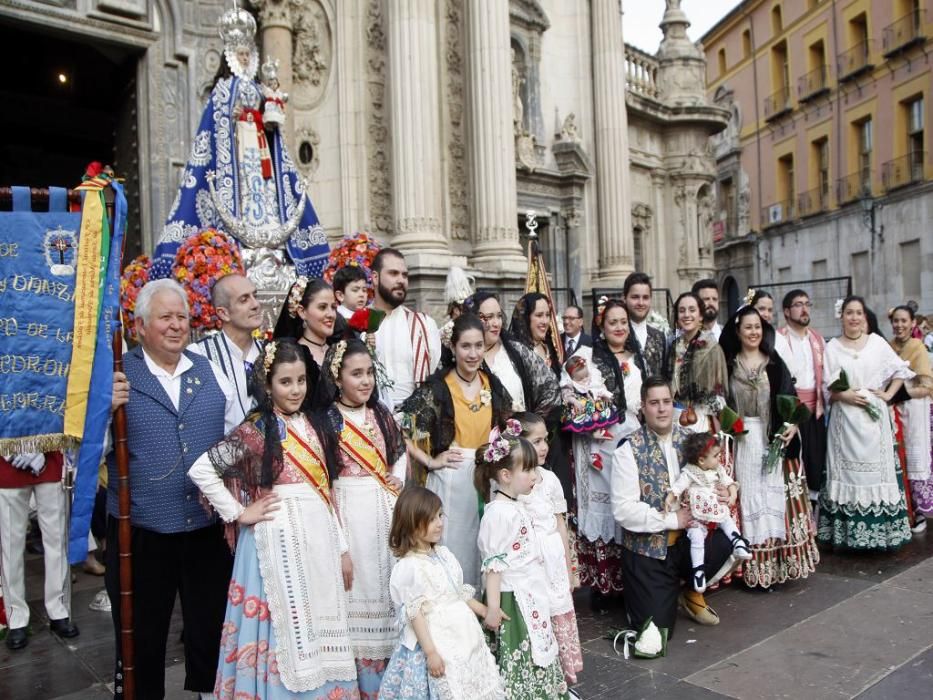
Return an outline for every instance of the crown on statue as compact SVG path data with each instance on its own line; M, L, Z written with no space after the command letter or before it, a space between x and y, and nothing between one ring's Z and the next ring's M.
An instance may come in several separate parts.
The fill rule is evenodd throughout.
M279 60L268 56L261 67L261 74L264 81L266 82L277 79L277 72L279 64Z
M253 48L257 26L255 20L249 12L241 8L234 2L232 8L223 14L220 20L219 32L226 49L244 47Z

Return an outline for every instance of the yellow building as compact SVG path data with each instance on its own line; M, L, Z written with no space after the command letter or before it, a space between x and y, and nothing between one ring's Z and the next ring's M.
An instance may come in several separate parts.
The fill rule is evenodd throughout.
M714 230L716 262L725 293L733 299L750 284L771 284L778 298L791 282L851 276L852 288L878 310L915 298L924 310L933 311L933 237L929 230L933 209L933 165L924 126L930 121L931 61L933 28L930 0L748 0L740 3L701 39L707 59L707 81L710 99L730 109L733 117L727 130L712 140L717 163L718 220ZM845 283L814 283L814 289L828 297L845 292Z

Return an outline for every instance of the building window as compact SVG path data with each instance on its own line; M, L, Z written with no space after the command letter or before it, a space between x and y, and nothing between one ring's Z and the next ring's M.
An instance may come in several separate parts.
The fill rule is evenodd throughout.
M870 277L869 256L867 251L851 254L851 263L852 283L853 293L863 296L868 296L870 293Z
M788 154L778 159L778 188L779 200L787 203L789 209L795 199L794 159L793 154Z
M636 271L641 271L645 269L644 264L644 230L640 227L634 227L633 232L633 247L634 265Z
M721 76L725 74L727 68L726 53L725 48L720 48L718 52L718 61L719 75Z
M829 145L828 138L824 137L813 143L816 159L817 173L818 201L820 210L829 207L830 168Z
M924 144L924 103L923 98L919 97L905 104L908 114L907 152L909 157L909 164L912 181L921 180L923 176Z
M902 298L919 300L921 296L921 279L922 259L919 239L900 244L901 266Z
M859 184L863 192L871 192L871 172L873 141L873 123L870 116L858 124L859 136L859 149L858 153L859 173Z
M732 177L729 177L720 181L719 186L719 197L725 216L724 222L726 235L730 237L735 236L737 231L735 189Z
M777 5L772 8L771 15L772 31L774 35L778 35L783 31L782 13L780 5Z
M752 54L751 45L751 35L750 30L747 29L743 31L742 36L743 58L747 58Z
M827 267L827 260L824 259L820 260L814 260L811 264L811 280L819 280L824 279L828 276Z
M851 19L848 23L850 46L863 46L866 56L866 63L869 43L869 34L867 17L864 12Z

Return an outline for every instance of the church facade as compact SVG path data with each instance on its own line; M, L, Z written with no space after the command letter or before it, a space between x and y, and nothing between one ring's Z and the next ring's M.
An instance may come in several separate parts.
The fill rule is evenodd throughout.
M707 99L705 55L685 34L689 23L677 0L668 0L658 16L665 38L654 56L624 44L623 4L616 0L476 0L252 0L263 55L276 59L287 100L286 138L293 160L306 181L319 217L331 240L363 229L405 252L412 275L412 297L438 315L443 314L443 285L450 265L465 267L480 286L501 289L508 300L517 296L526 272L524 212L536 211L539 236L560 305L573 293L580 302L592 289L614 291L634 268L650 272L657 287L676 291L714 272L712 237L716 167L708 138L726 127L730 112ZM118 174L126 179L141 250L152 251L175 195L200 113L222 57L216 21L229 4L220 0L48 0L15 0L0 7L0 20L40 33L53 31L88 44L115 47L138 62L130 125L116 131L113 160Z

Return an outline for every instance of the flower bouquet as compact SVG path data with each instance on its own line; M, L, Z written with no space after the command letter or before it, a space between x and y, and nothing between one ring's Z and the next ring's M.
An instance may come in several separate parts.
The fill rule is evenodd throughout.
M123 324L131 339L135 340L136 334L134 315L137 297L143 286L149 281L151 261L147 255L140 255L127 264L122 273L120 285L120 295L123 318Z
M330 285L337 270L346 266L357 266L364 270L367 276L368 284L368 293L370 301L374 298L374 290L372 286L371 271L373 261L381 246L367 232L358 232L351 236L345 236L330 252L327 265L323 273L323 279Z
M848 377L844 369L840 369L838 378L829 385L830 392L844 392L851 388ZM862 407L873 421L878 421L881 417L881 412L876 406L869 402ZM855 391L865 398L870 400L871 393L864 389L860 389Z
M213 284L222 277L233 272L245 272L239 250L234 240L225 234L214 229L207 229L187 238L178 249L172 271L172 278L179 282L186 290L190 311L190 324L192 328L207 330L220 328L220 321L210 300Z
M734 437L745 434L748 432L745 428L741 416L728 406L724 406L719 413L719 420L722 431Z
M636 658L651 659L665 656L669 632L667 628L658 628L650 616L638 630L630 629L619 631L612 636L614 650L618 653L617 645L620 639L623 643L623 655L626 660L632 656Z
M381 310L369 307L356 310L351 316L348 321L349 327L360 333L375 333L378 329L385 317L385 312Z
M786 451L786 445L781 438L791 427L796 426L808 420L811 414L810 410L797 396L780 394L776 398L777 412L783 423L781 428L774 436L763 459L764 472L771 473L780 464Z

